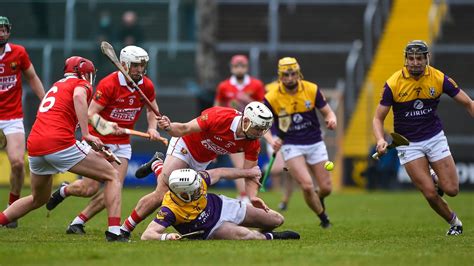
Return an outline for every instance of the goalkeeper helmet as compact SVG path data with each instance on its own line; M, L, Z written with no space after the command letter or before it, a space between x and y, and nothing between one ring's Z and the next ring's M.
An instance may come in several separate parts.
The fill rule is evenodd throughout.
M179 169L173 171L169 177L169 187L171 191L175 195L184 202L188 203L195 200L199 199L202 194L202 179L200 175L195 171L191 169Z

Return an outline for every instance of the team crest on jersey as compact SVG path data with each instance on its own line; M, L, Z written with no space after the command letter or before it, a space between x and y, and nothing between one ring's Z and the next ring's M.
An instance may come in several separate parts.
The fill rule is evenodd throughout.
M167 213L163 211L162 211L161 207L160 209L157 213L157 219L162 220L164 220L166 215L167 215Z
M431 97L434 97L436 93L436 92L435 88L432 87L429 89Z
M305 104L304 102L306 109L310 109L311 107L311 101L309 100L305 100Z
M205 121L208 120L208 114L205 114L200 116L201 121Z
M184 148L182 148L181 151L182 154L185 155L189 152Z
M11 62L10 66L12 70L12 71L16 71L17 67L18 67L18 63L14 61L12 62Z
M102 96L102 91L97 91L95 95L95 100L98 101Z

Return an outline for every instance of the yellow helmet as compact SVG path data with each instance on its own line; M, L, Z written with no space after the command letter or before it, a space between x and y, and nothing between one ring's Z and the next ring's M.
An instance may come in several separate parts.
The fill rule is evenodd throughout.
M300 70L300 67L296 59L292 57L283 57L285 58L281 58L278 63L278 76L281 78L284 72L288 72L289 71L293 72L297 72L299 77L302 78L302 74Z

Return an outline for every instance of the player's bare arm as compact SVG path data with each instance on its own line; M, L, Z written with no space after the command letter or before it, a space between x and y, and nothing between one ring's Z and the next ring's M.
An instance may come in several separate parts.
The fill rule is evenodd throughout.
M460 91L454 98L457 102L464 106L471 116L474 117L474 101L462 90L460 90Z
M196 119L194 119L186 123L179 123L177 122L169 123L168 131L167 129L168 134L174 137L181 137L188 134L193 133L201 132L202 131ZM166 128L166 118L169 122L169 119L166 117L162 117L162 119L158 119L158 125L162 128Z
M87 96L86 87L79 86L74 89L73 102L74 100L74 107L78 120L81 131L82 136L86 141L95 143L99 145L99 149L103 145L102 141L98 138L89 134L88 125L88 113Z
M274 152L278 152L283 144L283 143L282 139L277 136L273 136L271 132L269 131L265 133L263 137L269 144L272 148L273 148Z
M211 185L212 185L218 182L221 178L228 179L233 179L244 178L250 181L252 181L258 184L259 186L259 181L261 177L261 172L260 167L256 166L254 167L249 169L229 168L217 168L206 171L209 173L211 181Z
M23 73L31 88L40 100L42 100L45 94L45 91L43 85L41 81L37 75L33 65L31 64L29 68L24 71Z
M150 139L155 141L158 140L159 140L160 136L159 131L158 133L157 128L158 124L153 111L150 107L147 106L146 113L148 126L147 133L150 134ZM153 100L152 102L152 106L154 106L159 112L159 108L157 103L156 100Z
M258 197L257 198L257 194L260 183L255 182L248 180L250 179L245 179L245 189L248 196L251 202L254 207L262 209L268 212L270 210L263 200ZM251 169L257 166L257 161L252 161L245 159L243 168L246 169Z
M175 233L164 233L166 229L167 228L161 225L156 222L152 221L148 226L144 233L142 234L141 239L142 240L178 240L182 237L179 234Z
M319 110L325 119L326 127L331 130L335 130L337 126L337 119L335 114L329 105L330 104L326 104L323 108L319 109Z
M375 114L373 120L373 127L374 135L376 139L377 143L376 145L376 149L379 154L385 154L388 143L387 142L384 138L384 131L383 124L385 119L387 115L390 110L390 107L384 106L379 104L375 112Z

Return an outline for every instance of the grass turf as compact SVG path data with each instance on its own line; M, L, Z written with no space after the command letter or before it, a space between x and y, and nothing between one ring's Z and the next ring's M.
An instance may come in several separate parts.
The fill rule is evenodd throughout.
M86 227L87 235L83 236L66 235L65 230L68 224L87 203L87 199L69 197L46 218L47 210L43 207L31 213L19 221L19 228L15 229L0 228L0 265L46 264L51 265L166 265L170 264L245 265L263 264L284 265L474 265L474 233L474 192L463 192L455 198L448 198L449 203L464 223L464 234L456 237L444 236L449 226L432 211L419 192L413 192L336 193L327 199L326 203L333 226L330 230L320 229L318 220L305 205L301 193L296 193L293 197L288 210L284 214L286 221L282 228L298 231L303 238L298 241L159 241L150 242L140 241L139 237L153 217L150 217L139 225L132 236L133 243L106 243L104 237L106 226L106 216L104 211L88 222ZM122 217L126 217L135 205L139 198L152 189L125 189L123 195ZM279 194L274 192L268 192L261 195L272 208L277 206ZM8 193L7 188L0 188L0 206L5 206ZM220 191L231 196L235 193L231 191ZM27 188L22 194L30 193Z

